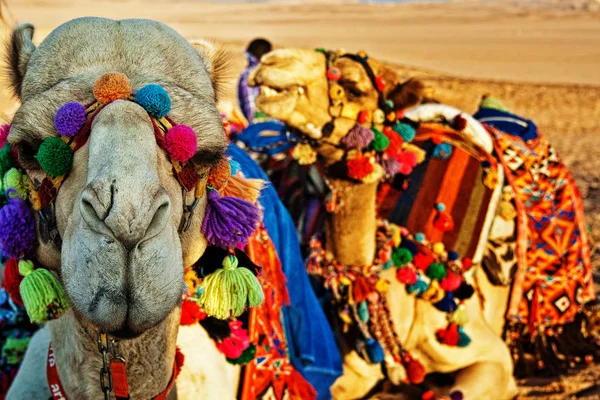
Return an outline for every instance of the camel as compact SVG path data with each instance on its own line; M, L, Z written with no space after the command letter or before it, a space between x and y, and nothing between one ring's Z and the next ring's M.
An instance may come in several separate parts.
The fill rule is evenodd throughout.
M344 148L340 144L357 122L357 113L363 109L374 118L382 100L374 86L384 83L379 89L385 100L391 100L397 110L417 105L423 99L423 85L413 79L402 84L392 70L364 54L357 55L370 66L373 76L369 76L365 66L354 57L337 57L328 65L326 52L302 49L278 49L263 56L260 63L249 78L249 84L261 87L261 94L256 100L257 108L269 116L283 122L304 136L322 159L326 167L334 165L344 156ZM473 340L469 346L462 348L444 346L437 341L433 327L443 325L444 315L426 302L407 295L404 286L395 278L393 269L383 270L381 277L390 283L386 296L396 334L406 349L422 362L426 372L454 373L453 385L436 390L442 395L457 391L461 391L465 399L510 399L517 394L512 362L507 346L500 337L497 322L503 320L506 304L500 307L508 294L506 287L498 293L483 292L486 308L484 317L482 298L473 295L466 303L470 319L466 326ZM353 183L328 175L329 187L338 192L345 202L338 211L328 215L325 226L326 248L342 266L373 266L376 244L375 237L377 229L376 196L380 175L369 182ZM350 350L344 357L344 373L330 389L334 399L354 399L364 397L383 376L380 364L370 364ZM451 108L422 106L406 110L405 116L416 121L427 121L441 117L449 121L462 112ZM466 118L466 131L488 153L492 152L491 138L480 124L471 118ZM405 378L404 370L391 370L387 364L387 376L396 384ZM485 218L488 231L493 217L493 213ZM477 280L486 280L485 274L478 272ZM480 241L485 245L486 235L484 231ZM486 320L496 321L493 329ZM384 82L374 81L375 76Z
M165 153L156 146L153 127L145 110L134 102L119 100L106 105L94 118L88 142L74 154L73 168L60 187L55 204L56 221L63 248L38 234L37 261L60 276L72 307L59 318L49 322L33 337L21 368L8 394L7 399L48 399L51 395L46 379L46 359L50 341L65 394L70 399L102 398L98 374L102 366L97 340L98 329L120 339L119 352L127 361L131 398L149 399L164 391L172 375L177 343L189 351L190 361L183 369L179 388L170 391L169 397L218 399L233 398L236 392L239 368L229 365L200 326L179 328L184 267L198 261L208 244L200 229L205 213L207 195L202 196L191 220L190 230L178 234L184 206L194 200L193 192L184 196ZM194 163L207 172L222 157L227 145L220 114L216 109L217 75L223 60L208 44L192 46L174 30L160 23L146 20L116 21L98 18L81 18L66 23L55 30L36 48L33 42L34 27L30 24L21 24L13 31L8 54L12 87L22 103L14 118L8 140L18 150L20 163L33 181L45 177L34 155L42 140L55 135L52 117L61 104L73 101L87 103L93 99L92 87L100 75L117 71L126 74L135 90L151 83L159 83L167 90L172 101L171 117L176 121L183 121L197 132L198 149L194 156Z

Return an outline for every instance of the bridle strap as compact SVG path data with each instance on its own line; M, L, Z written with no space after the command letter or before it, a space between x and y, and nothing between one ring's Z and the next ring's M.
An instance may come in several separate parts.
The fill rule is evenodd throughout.
M379 108L383 109L385 106L385 101L384 97L383 92L379 90L376 79L377 78L374 73L371 67L368 63L366 57L362 57L356 54L345 54L340 57L343 58L348 58L356 62L360 63L367 74L374 88L378 94L378 102Z

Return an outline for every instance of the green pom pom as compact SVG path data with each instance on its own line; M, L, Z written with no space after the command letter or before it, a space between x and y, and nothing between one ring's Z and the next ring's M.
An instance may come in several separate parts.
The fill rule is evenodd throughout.
M11 153L11 149L10 145L6 144L0 150L0 176L4 176L6 172L15 166Z
M248 363L253 360L256 353L256 348L254 344L250 343L250 344L243 352L239 357L234 359L228 358L227 359L228 362L233 365L244 365Z
M30 341L30 337L17 338L15 337L8 337L2 349L2 355L5 359L8 364L13 365L19 364L23 358L24 355Z
M69 306L69 302L67 297L61 284L55 276L47 270L42 268L34 269L32 261L19 261L19 271L24 277L20 285L20 290L24 305L31 321L31 322L40 324L59 317Z
M508 111L502 102L502 101L494 97L484 97L480 103L479 107L482 108L486 108L495 109L501 111Z
M264 294L258 280L250 270L246 268L238 268L238 259L233 255L229 255L223 259L223 268L219 269L205 277L200 287L203 291L199 299L199 304L204 307L205 312L210 316L220 319L226 319L232 316L238 316L245 310L246 306L255 307L260 305L264 299Z
M374 137L373 141L369 144L369 148L372 150L379 151L384 151L389 146L390 140L380 131L378 129L372 128L372 130L374 133Z
M73 152L68 144L56 136L44 140L40 146L36 157L42 169L49 175L53 177L58 177L66 175L71 170L73 161Z
M3 187L4 191L11 189L15 189L16 193L11 193L9 197L14 198L19 197L23 199L27 199L27 180L26 176L22 174L16 168L12 168L4 174L3 183Z
M426 272L427 276L431 279L434 279L441 280L446 277L447 274L446 269L442 263L432 263L428 268Z
M392 260L394 264L398 267L402 267L406 265L411 262L413 258L412 254L409 249L403 247L399 247L394 249L393 248L392 256Z

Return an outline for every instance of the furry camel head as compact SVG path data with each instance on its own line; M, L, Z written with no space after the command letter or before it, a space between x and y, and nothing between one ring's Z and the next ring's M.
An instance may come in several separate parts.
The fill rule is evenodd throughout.
M194 194L184 196L166 155L157 145L150 117L142 107L132 101L115 101L101 110L93 120L90 137L85 145L74 154L73 168L61 186L55 204L55 213L62 247L38 234L40 244L36 256L41 263L59 273L73 307L80 319L116 336L127 337L136 336L165 320L180 302L183 284L183 267L193 264L206 248L206 241L200 232L205 206L206 195L198 206L190 229L180 236L178 228L183 212L183 202L191 203ZM61 105L74 101L86 104L94 100L92 89L95 81L103 74L117 72L126 74L134 92L150 83L160 84L168 93L172 101L171 118L178 123L189 125L197 133L198 149L193 158L195 164L207 170L221 158L227 146L220 115L216 108L215 72L221 64L214 50L201 43L193 47L171 28L156 22L144 20L128 20L116 21L98 18L82 18L65 23L54 31L36 48L32 41L34 27L28 24L18 26L12 35L8 54L12 87L22 103L14 118L8 139L9 143L18 149L19 160L31 179L40 181L44 176L35 155L43 139L56 135L53 125L53 116Z
M299 130L307 136L320 142L319 151L330 163L340 158L340 152L334 148L356 123L358 111L366 110L371 116L379 107L377 88L363 64L351 58L339 57L328 66L326 55L319 51L303 49L278 49L263 56L260 63L249 78L250 84L261 88L261 92L256 101L259 110ZM423 98L424 85L419 81L413 80L401 83L395 72L376 60L368 58L367 63L375 76L386 84L382 92L384 100L392 100L395 109L403 109L420 103ZM332 96L349 110L334 119L331 115L341 113L330 105ZM328 67L337 68L342 74L334 85L327 78ZM323 134L324 126L333 121L334 127L330 134Z

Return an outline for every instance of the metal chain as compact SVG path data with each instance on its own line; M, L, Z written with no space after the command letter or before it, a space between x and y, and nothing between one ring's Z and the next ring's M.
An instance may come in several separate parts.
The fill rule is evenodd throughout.
M99 331L97 337L98 349L102 356L103 367L100 370L100 386L102 391L104 395L104 400L110 400L110 393L113 389L112 384L112 375L107 357L109 350L109 346L108 337L106 334Z

